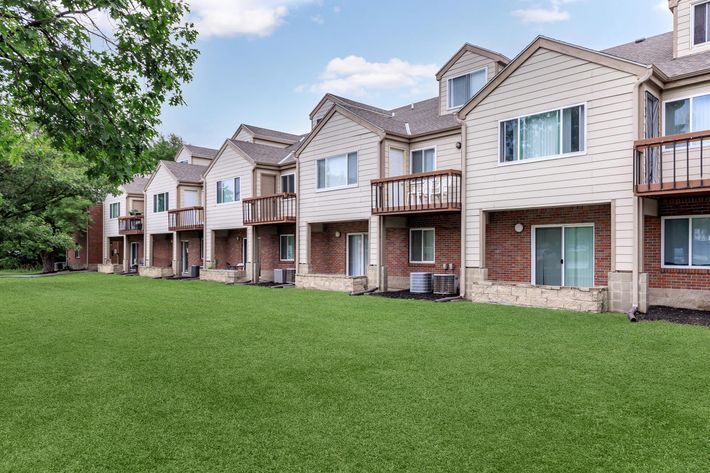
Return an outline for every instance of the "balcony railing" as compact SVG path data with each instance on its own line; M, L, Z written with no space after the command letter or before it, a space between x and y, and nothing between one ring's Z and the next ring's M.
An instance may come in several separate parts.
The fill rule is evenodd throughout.
M172 231L199 230L203 229L204 223L204 208L197 206L193 207L171 210L168 213L169 230Z
M130 216L119 217L118 223L119 227L119 234L124 235L136 235L143 234L143 215L132 215Z
M703 148L710 147L710 130L685 134L667 136L636 141L634 145L634 190L637 195L648 195L646 196L677 194L689 194L710 191L710 180L708 162L708 152Z
M243 216L244 224L249 225L276 224L283 223L296 223L296 193L281 193L268 196L245 199L243 202Z
M453 212L461 210L461 172L457 170L443 170L430 172L406 175L375 180L371 181L371 205L373 214L427 213L432 212Z

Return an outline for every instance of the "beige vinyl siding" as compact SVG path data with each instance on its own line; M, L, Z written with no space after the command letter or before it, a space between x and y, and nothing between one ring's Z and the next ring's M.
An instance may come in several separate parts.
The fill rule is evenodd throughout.
M459 59L445 74L439 82L439 88L441 104L440 111L441 114L453 113L459 109L448 109L448 80L483 68L487 68L487 80L491 80L497 73L497 66L496 62L490 59L468 51L459 58Z
M462 140L460 133L448 136L422 141L416 142L412 142L410 146L410 151L435 147L436 149L436 170L452 169L461 170L462 150L456 148L456 143ZM407 163L408 167L412 164Z
M239 141L249 142L253 142L253 134L245 129L242 129L234 138L234 140Z
M277 142L264 139L258 139L258 138L253 140L254 143L257 144L265 145L280 148L285 148L290 145Z
M211 159L207 158L196 157L192 157L191 162L191 164L196 165L205 166L209 166L211 162Z
M677 27L675 36L677 56L681 57L700 52L705 52L710 50L710 42L695 46L693 46L693 34L692 30L693 24L693 7L696 2L689 0L681 0L678 5L676 16Z
M487 211L614 202L615 258L611 265L617 270L628 271L632 269L633 217L632 152L635 123L633 107L633 96L637 76L547 50L540 49L467 116L467 145L466 266L473 267L481 266L481 211ZM530 160L519 164L499 165L499 121L581 103L587 104L587 151L585 155L547 160Z
M169 192L169 209L173 209L177 208L177 183L171 173L161 164L146 191L145 234L159 234L170 233L168 229L168 212L153 213L153 196L165 192Z
M228 145L206 175L204 187L206 211L205 246L205 260L212 260L212 232L215 230L244 228L243 219L243 200L252 196L252 179L253 167L252 163L240 154L233 145ZM234 202L217 204L217 182L222 180L235 178L240 177L240 201Z
M335 104L330 100L326 100L317 110L313 116L312 121L312 129L316 127L319 119L323 118L333 106Z
M336 112L302 152L299 158L299 263L307 264L307 233L309 223L362 220L371 220L371 206L370 181L379 177L379 153L380 139L376 134L359 124ZM345 153L358 152L358 182L356 186L322 191L316 191L317 178L316 160ZM370 224L370 261L376 261L377 219L373 218Z
M110 195L105 198L103 205L103 242L102 247L103 261L109 258L109 248L108 239L114 237L120 236L117 218L113 219L110 218L110 205L116 203L120 203L120 215L122 216L126 215L126 194L123 193L116 196Z
M183 148L175 159L176 162L185 162L189 164L191 163L192 156L187 148Z

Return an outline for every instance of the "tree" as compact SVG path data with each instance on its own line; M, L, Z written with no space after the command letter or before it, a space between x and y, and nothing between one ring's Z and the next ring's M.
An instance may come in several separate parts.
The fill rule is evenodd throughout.
M88 222L87 207L100 199L114 188L105 182L89 177L87 172L88 164L84 158L54 149L46 138L34 136L28 139L18 140L20 159L15 161L5 160L0 161L0 246L0 265L41 262L45 272L53 270L55 257L74 245L72 236L77 232L85 229Z
M144 160L149 163L152 163L152 169L155 168L160 160L173 160L177 152L184 142L180 137L174 134L171 134L166 137L161 135L158 139L149 146L144 153Z
M155 138L161 108L164 104L179 105L184 103L181 86L192 79L191 69L199 53L192 46L197 36L194 25L183 20L189 10L185 0L3 0L0 4L0 108L14 129L27 131L38 125L57 148L84 156L91 176L107 176L115 184L128 181L135 174L151 171L152 157L144 152Z

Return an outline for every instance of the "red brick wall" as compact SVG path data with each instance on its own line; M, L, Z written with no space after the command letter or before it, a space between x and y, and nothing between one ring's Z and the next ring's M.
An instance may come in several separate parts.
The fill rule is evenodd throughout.
M154 267L171 267L172 263L172 235L168 234L157 234L151 236L153 240L152 245L152 260L151 265Z
M311 237L310 260L310 271L313 273L324 274L346 274L347 268L346 257L347 233L368 233L369 227L367 220L352 222L332 223L323 225L323 232L312 232ZM337 239L335 235L336 230L340 232L341 236Z
M123 264L123 237L118 237L114 238L109 238L109 254L108 254L111 264Z
M178 259L182 260L182 242L187 241L189 245L188 250L188 268L194 265L202 266L203 262L202 255L202 231L186 231L177 233L178 243Z
M79 251L80 253L79 258L76 258L76 249L67 249L66 256L67 254L67 265L72 268L76 269L85 268L87 264L86 238L86 234L82 232L74 233L73 239L74 243L80 247Z
M140 265L142 260L144 262L144 240L142 235L129 235L125 238L127 238L127 249L128 253L126 256L129 267L131 263L130 259L131 257L131 243L136 242L138 243L138 264Z
M384 250L384 257L388 276L408 276L412 272L424 271L428 272L443 273L443 264L453 264L456 272L460 271L461 253L461 219L460 214L442 214L438 215L432 215L412 216L407 219L407 228L386 228L386 244ZM410 228L435 228L435 264L427 264L409 263L410 239Z
M534 209L515 211L491 212L489 223L486 227L486 263L489 279L496 281L531 283L532 233L532 225L570 224L595 223L595 285L606 286L608 282L608 274L611 269L611 205L594 205L557 208ZM514 228L517 223L524 224L524 232L517 234Z
M103 242L103 204L95 204L87 209L89 216L89 220L86 232L79 232L74 235L74 241L80 248L80 257L76 258L74 249L67 250L67 262L70 267L75 268L84 268L88 265L96 265L102 263L103 252L102 248Z
M247 237L247 232L245 228L225 231L216 231L214 239L214 258L215 268L220 269L226 269L228 264L232 266L236 266L244 261L243 256L243 239Z
M262 271L269 271L275 269L295 268L295 261L280 261L280 235L285 234L291 234L295 236L296 232L295 225L284 225L276 227L276 233L270 232L266 233L265 229L259 228L257 230L260 241L260 263Z
M696 269L662 268L661 231L661 216L710 215L710 197L684 197L686 198L659 199L659 217L645 217L644 234L644 272L648 273L649 287L656 288L666 288L704 290L710 290L710 269Z

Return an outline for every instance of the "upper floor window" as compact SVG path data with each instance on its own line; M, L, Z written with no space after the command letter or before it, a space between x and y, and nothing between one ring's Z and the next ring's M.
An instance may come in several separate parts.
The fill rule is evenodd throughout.
M710 2L705 2L694 5L693 24L693 44L698 45L706 43L710 40Z
M448 80L448 108L454 108L462 106L470 100L487 82L487 69L484 68L479 70L457 77Z
M236 202L240 200L240 177L235 177L237 178L228 179L217 182L217 203L219 204L223 203Z
M585 104L570 107L517 118L500 122L500 149L499 154L501 163L520 161L532 159L557 157L585 152L586 130Z
M411 153L411 173L418 173L434 171L436 167L436 148L429 148L427 149L413 150Z
M163 193L155 194L153 196L153 212L155 213L164 212L168 210L169 206L169 195L168 191Z
M110 219L114 219L119 217L120 215L120 203L112 203L111 202L109 211L110 215Z
M665 117L665 125L664 127L665 135L671 135L688 133L698 131L710 130L710 95L702 95L693 97L666 102L664 107Z
M664 217L662 230L663 250L662 264L666 267L710 267L710 216L705 215L690 217Z
M295 186L295 174L286 174L281 176L281 193L296 193Z
M356 185L358 181L358 174L357 151L349 153L317 160L317 190L327 189Z

